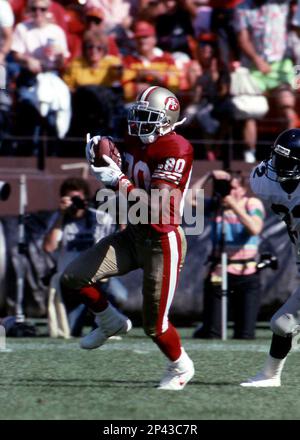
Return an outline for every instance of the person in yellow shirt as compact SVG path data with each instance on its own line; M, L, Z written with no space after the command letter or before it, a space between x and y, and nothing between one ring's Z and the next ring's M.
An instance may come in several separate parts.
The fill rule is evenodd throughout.
M124 66L123 85L125 98L127 102L133 102L138 94L149 86L154 85L165 87L176 93L180 88L180 83L181 73L177 67L171 54L163 51L156 46L157 41L155 29L153 25L145 21L137 21L133 29L133 35L136 45L136 52L129 55L124 56L123 60Z
M107 54L108 47L107 38L102 32L88 31L84 34L83 41L83 53L81 57L76 58L71 62L66 71L63 78L72 91L76 90L76 87L90 85L100 85L108 87L113 86L116 81L120 79L119 70L122 65L121 59L117 56Z
M82 56L75 59L70 63L63 76L64 80L72 92L73 104L72 102L73 114L71 128L69 134L75 136L81 136L88 132L98 132L102 130L107 134L115 134L116 129L115 124L116 118L115 111L119 112L122 107L122 62L120 57L107 54L108 49L107 36L101 32L93 31L86 31L83 37L83 52Z

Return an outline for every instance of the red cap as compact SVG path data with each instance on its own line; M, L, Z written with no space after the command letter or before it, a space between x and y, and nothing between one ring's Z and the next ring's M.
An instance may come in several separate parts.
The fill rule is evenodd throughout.
M135 38L151 36L155 36L156 35L156 31L154 26L149 23L145 21L138 21L134 26L133 30Z
M88 17L96 17L102 20L104 19L104 13L102 9L100 8L90 8L88 9L87 9L85 14L87 18Z

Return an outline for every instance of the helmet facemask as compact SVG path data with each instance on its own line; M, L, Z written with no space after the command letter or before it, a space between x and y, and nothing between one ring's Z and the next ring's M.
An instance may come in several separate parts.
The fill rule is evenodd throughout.
M142 142L146 144L154 142L158 136L161 136L170 132L173 128L170 123L164 110L159 110L149 107L149 103L146 101L137 101L130 109L128 115L128 129L129 135L138 136Z

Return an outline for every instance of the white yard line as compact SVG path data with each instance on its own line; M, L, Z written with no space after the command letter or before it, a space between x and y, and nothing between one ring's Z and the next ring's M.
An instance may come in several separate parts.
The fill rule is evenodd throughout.
M239 351L248 352L268 352L269 348L269 341L265 344L258 344L254 343L248 344L234 344L229 342L209 343L204 343L192 341L184 341L184 347L190 351L197 351L201 352L214 351L220 352L229 350L235 352ZM69 342L62 341L51 343L34 342L14 341L7 341L7 348L0 352L28 351L26 350L41 351L50 351L65 350L78 351L82 353L88 353L88 350L80 350L79 346L79 342L75 341ZM105 351L131 351L137 354L146 354L158 351L157 347L149 342L128 342L124 341L110 341L97 350ZM96 350L92 350L94 353Z

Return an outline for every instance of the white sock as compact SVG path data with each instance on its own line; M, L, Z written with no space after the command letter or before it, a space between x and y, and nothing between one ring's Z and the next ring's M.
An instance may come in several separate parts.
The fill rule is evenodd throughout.
M185 369L187 364L191 362L191 360L187 354L184 348L182 346L181 348L181 354L179 358L175 361L173 363L177 368L181 369Z
M278 378L280 379L283 368L287 357L283 359L277 359L269 355L266 361L263 369L263 373L269 378Z

